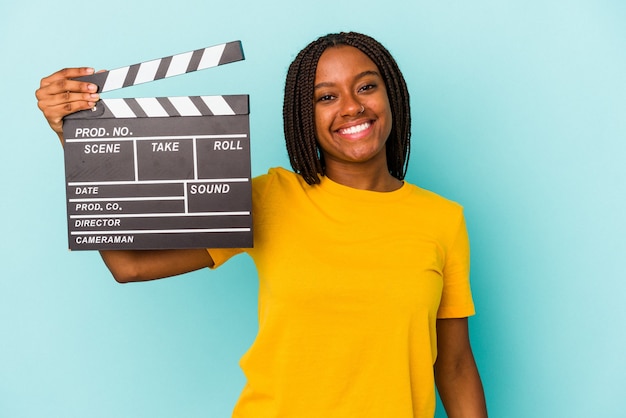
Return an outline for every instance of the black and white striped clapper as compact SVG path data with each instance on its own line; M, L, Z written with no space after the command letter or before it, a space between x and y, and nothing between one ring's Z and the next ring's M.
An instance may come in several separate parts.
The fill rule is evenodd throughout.
M66 188L69 249L75 250L252 247L249 95L205 95L196 96L101 99L93 109L68 115L64 120ZM99 91L104 92L242 60L241 44L237 41L133 65L79 79L99 85Z

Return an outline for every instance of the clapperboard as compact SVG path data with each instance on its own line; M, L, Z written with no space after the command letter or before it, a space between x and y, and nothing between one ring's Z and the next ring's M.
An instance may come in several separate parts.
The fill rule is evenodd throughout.
M73 250L252 247L250 143L249 132L249 95L221 95L217 96L201 96L101 99L92 110L81 111L65 117L63 126L66 180L69 248ZM100 93L229 63L244 59L241 43L236 41L78 78L98 85Z

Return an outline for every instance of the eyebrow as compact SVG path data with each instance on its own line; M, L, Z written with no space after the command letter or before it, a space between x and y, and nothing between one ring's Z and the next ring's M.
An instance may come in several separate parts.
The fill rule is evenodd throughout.
M360 73L354 77L354 80L358 80L364 77L369 76L374 76L381 77L380 73L376 71L372 70L368 70ZM314 86L314 90L315 90L326 87L330 87L334 85L334 83L330 82L323 82L319 83Z

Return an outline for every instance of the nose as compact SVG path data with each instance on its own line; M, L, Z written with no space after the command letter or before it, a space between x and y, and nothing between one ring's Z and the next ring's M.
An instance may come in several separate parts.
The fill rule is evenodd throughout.
M344 100L342 108L342 116L356 116L364 111L364 107L355 95L349 95L348 96L344 96Z

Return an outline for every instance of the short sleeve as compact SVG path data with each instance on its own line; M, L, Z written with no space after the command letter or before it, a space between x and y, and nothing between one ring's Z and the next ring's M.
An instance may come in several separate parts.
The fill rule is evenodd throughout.
M446 252L445 263L443 271L443 291L437 318L461 318L473 315L475 314L475 309L471 293L469 275L470 269L470 251L469 240L465 220L462 212L459 221L451 236L452 238Z
M213 269L217 268L223 264L227 261L232 257L238 254L243 252L244 250L240 248L215 248L213 249L207 249L207 253L208 252L212 259L214 264L211 268Z

